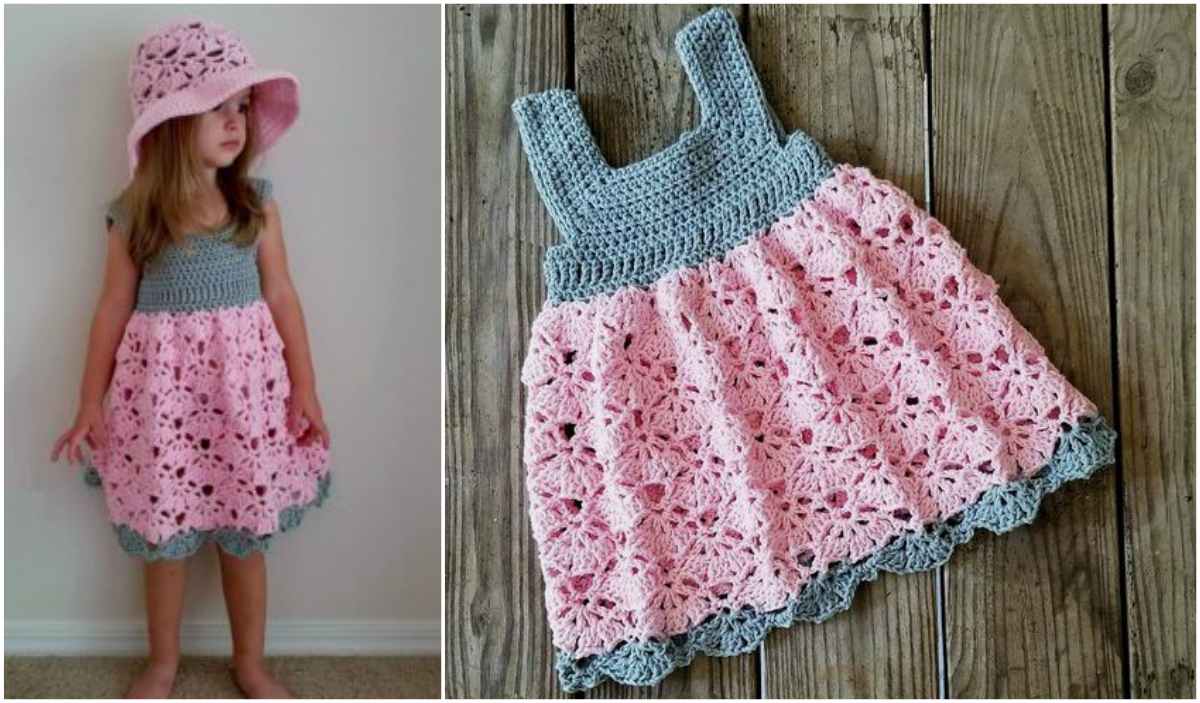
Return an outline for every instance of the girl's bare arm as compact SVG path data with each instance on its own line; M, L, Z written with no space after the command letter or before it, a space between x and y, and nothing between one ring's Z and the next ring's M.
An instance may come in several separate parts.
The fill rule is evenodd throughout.
M319 437L326 447L329 443L329 435L317 397L315 376L305 322L299 298L290 276L282 234L281 217L274 199L265 204L266 223L259 242L258 261L263 296L271 311L273 318L285 345L284 354L288 368L292 391L292 417L303 416L311 423L309 431L300 436L299 444L307 444Z
M84 372L79 395L79 406L75 422L56 442L50 459L56 462L64 445L68 446L67 462L82 461L81 442L86 440L92 448L104 440L102 402L113 372L115 354L135 304L139 272L128 252L124 232L115 224L109 228L105 269L102 287L91 324Z

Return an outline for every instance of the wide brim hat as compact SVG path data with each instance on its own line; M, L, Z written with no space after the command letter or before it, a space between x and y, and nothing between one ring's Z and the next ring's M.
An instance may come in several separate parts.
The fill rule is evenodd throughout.
M130 100L135 120L127 138L130 178L136 173L141 139L158 125L172 118L201 113L212 109L247 87L253 87L253 97L248 128L254 131L255 158L269 149L294 123L299 113L299 79L288 71L258 67L243 40L218 24L189 16L146 32L134 49L129 72Z

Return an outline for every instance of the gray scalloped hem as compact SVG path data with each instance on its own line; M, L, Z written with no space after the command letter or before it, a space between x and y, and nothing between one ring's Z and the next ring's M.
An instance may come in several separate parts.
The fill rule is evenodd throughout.
M689 665L696 655L729 656L755 651L772 629L789 627L799 621L820 622L849 607L859 584L875 580L881 572L910 573L932 569L946 563L957 546L967 543L981 527L999 535L1035 520L1043 497L1059 489L1067 481L1088 478L1100 468L1114 463L1117 434L1102 415L1080 419L1075 427L1065 424L1050 461L1032 477L993 487L983 493L979 500L946 520L899 536L859 563L836 566L807 584L781 609L761 613L749 607L717 613L689 631L666 639L622 643L611 651L577 659L568 652L556 649L556 667L561 687L567 693L593 688L608 679L625 685L646 686L655 685L676 669Z
M222 528L210 530L192 530L176 535L160 545L153 545L133 529L124 524L112 526L117 535L120 545L128 554L152 561L163 559L182 559L191 556L207 543L215 543L226 553L242 558L259 551L267 551L274 536L298 527L309 509L321 506L331 495L331 472L327 472L319 479L317 495L307 503L287 507L280 512L277 531L263 535L256 535L247 530L241 529ZM101 486L99 475L92 466L84 470L84 480L90 485Z

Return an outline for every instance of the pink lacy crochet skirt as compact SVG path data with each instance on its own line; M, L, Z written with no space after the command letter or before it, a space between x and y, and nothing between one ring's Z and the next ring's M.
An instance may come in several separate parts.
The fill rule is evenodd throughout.
M281 339L266 303L260 299L246 305L187 312L133 312L118 349L106 407L108 445L93 451L93 481L102 484L110 517L125 550L148 559L185 557L210 540L239 557L266 547L272 535L297 525L306 509L322 502L329 492L328 450L318 442L301 447L287 428L290 383Z
M1112 460L1112 435L1092 402L1068 382L998 297L996 281L970 264L963 248L903 190L863 168L841 163L796 210L719 258L673 271L646 287L628 286L596 297L546 306L535 321L521 379L528 390L524 449L531 514L561 677L569 690L590 687L607 676L626 683L651 684L698 653L729 654L754 648L769 629L799 619L819 620L848 605L855 586L882 570L913 570L935 566L979 525L999 531L1028 520L1043 492Z

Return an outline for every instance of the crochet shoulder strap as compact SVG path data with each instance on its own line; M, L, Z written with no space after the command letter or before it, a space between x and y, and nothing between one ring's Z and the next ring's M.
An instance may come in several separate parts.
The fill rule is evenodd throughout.
M255 191L259 198L261 203L264 204L273 199L273 184L271 180L263 177L249 177L250 184Z
M766 100L759 80L732 14L724 8L718 7L705 13L686 25L676 36L675 45L701 107L701 124L716 123L725 128L736 128L782 139L783 130Z
M114 224L118 224L124 229L127 225L127 219L122 208L116 200L109 201L105 214L105 218L106 228L111 228Z

